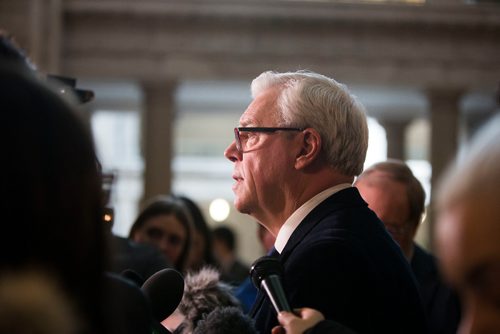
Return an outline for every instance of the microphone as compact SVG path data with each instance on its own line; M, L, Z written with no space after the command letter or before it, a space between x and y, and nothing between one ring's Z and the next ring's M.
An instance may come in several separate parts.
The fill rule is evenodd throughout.
M155 273L144 282L141 289L150 302L153 318L159 322L163 321L166 318L173 313L179 304L183 296L184 290L184 279L179 272L171 268L166 268Z
M151 330L151 308L146 297L139 287L129 280L115 273L105 272L106 296L103 309L107 311L105 316L112 328L113 333L134 334L150 334Z
M251 267L250 273L254 286L259 290L264 289L273 306L277 313L284 311L292 312L292 311L285 294L281 282L281 278L283 274L284 270L282 265L278 258L269 256L263 256L254 262Z
M141 287L144 282L144 279L135 271L131 269L125 269L119 274L123 277L129 280L134 283L139 287Z

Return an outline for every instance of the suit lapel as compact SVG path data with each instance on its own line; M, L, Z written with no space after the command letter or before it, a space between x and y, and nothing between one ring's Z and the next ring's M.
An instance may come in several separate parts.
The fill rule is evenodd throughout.
M357 188L351 187L340 191L332 195L322 202L307 215L292 234L281 254L280 258L283 265L293 250L316 225L326 216L333 212L346 207L351 206L367 205L362 199L358 192Z

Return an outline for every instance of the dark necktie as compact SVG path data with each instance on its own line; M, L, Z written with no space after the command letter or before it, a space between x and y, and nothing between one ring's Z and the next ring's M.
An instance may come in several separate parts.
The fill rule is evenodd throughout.
M274 246L273 246L269 252L267 254L268 256L275 257L279 257L280 253L278 252Z

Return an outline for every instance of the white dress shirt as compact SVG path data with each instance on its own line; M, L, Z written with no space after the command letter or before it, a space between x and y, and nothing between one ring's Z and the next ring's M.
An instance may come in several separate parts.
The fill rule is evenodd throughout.
M319 193L307 201L301 206L288 218L280 229L276 238L274 246L279 253L281 253L285 247L290 237L295 230L305 217L317 206L326 199L335 193L344 189L351 187L352 185L348 183L343 183L329 188Z

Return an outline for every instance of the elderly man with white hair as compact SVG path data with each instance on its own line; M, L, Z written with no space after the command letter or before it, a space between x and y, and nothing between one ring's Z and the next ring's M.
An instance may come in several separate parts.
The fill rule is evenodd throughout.
M356 175L362 172L368 141L368 130L364 108L345 86L330 78L313 72L298 71L285 73L265 72L252 81L253 100L242 115L238 126L234 129L235 139L225 151L225 155L234 165L234 180L235 206L240 212L248 214L258 221L276 237L274 253L284 267L283 287L292 307L310 306L319 309L327 319L335 320L361 333L426 333L425 314L415 281L405 258L375 214L368 207L352 184ZM261 291L252 311L258 332L269 334L278 321L270 302Z

